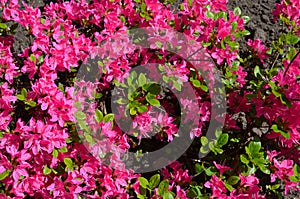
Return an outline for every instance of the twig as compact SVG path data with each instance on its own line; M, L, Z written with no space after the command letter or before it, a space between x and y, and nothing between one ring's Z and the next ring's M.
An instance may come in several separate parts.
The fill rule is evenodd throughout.
M283 77L285 77L291 65L300 53L300 51L297 52L297 53L291 61L287 67L284 73Z
M201 47L198 49L193 53L186 58L186 60L190 61L189 60L189 58L193 56L197 53L202 49L204 48L202 47Z
M280 54L278 52L277 55L271 67L271 70L273 68Z

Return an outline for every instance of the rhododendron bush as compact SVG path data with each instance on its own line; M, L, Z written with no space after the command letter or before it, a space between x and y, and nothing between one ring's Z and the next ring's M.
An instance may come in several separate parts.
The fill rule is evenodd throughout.
M245 27L249 20L238 7L233 10L226 9L227 0L186 0L177 2L166 0L99 0L89 1L81 0L61 1L38 7L15 0L1 0L0 37L0 198L182 198L279 198L293 190L300 191L300 83L300 58L299 54L300 28L300 5L298 0L281 1L273 12L274 20L280 20L286 29L269 47L258 38L245 39L250 33ZM17 35L21 28L22 34L33 39L20 50L16 49ZM241 43L247 46L247 52L241 53ZM267 64L269 60L276 60L271 64Z

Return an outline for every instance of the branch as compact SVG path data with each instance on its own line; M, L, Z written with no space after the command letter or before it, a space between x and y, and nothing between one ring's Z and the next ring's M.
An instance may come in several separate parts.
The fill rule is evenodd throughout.
M297 52L297 53L291 61L287 67L285 71L283 76L285 77L291 65L300 53L300 51Z

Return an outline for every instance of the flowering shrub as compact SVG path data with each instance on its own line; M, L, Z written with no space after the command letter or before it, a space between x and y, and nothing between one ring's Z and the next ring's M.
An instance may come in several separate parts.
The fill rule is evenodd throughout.
M26 4L20 5L17 0L1 0L0 42L0 198L187 198L279 198L283 189L286 195L291 190L300 191L300 130L299 116L300 103L299 70L300 5L297 0L283 1L274 10L274 20L281 20L288 30L269 46L265 46L258 38L246 41L248 48L246 55L239 55L239 42L245 40L245 36L251 34L244 28L250 17L243 16L240 9L228 10L226 6L227 0L185 0L180 3L167 0L118 0L70 1L54 3L38 8ZM182 136L191 143L182 156L165 167L146 173L136 173L133 164L123 162L123 156L129 152L134 152L137 163L142 155L160 148ZM211 121L222 123L216 109L212 108L216 103L209 93L214 92L226 93L227 110L223 128L215 130L213 140L207 132ZM19 53L15 48L17 27L23 27L25 36L33 38L33 42ZM112 92L117 86L124 95L116 100L118 107L108 105ZM161 28L161 39L145 35L140 31L149 28ZM78 73L83 70L93 74L98 82L78 80ZM184 39L175 34L171 34L167 30L173 30L193 40L195 45L189 48L183 43ZM194 67L191 57L203 60L208 58L212 61L200 68ZM157 68L138 73L133 69L152 63L158 64ZM215 67L222 74L221 82L226 89L219 89L217 80L212 74ZM191 85L196 94L194 99L187 99L186 85ZM125 131L120 122L124 115L131 119L123 122L132 124L132 128ZM95 66L84 67L90 57L101 57ZM271 67L264 67L269 57L277 57ZM189 131L177 132L183 124L191 127ZM156 80L160 75L164 86L147 79ZM193 47L200 47L205 54L195 55L198 49ZM157 158L152 165L159 165L163 158ZM134 39L134 44L129 42L128 31ZM150 48L135 48L148 43ZM162 107L165 112L157 112L158 107ZM196 122L190 112L198 117ZM179 99L175 93L181 93Z

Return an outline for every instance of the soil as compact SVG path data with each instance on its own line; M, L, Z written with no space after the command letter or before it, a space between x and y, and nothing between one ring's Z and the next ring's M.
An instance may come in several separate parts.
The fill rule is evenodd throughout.
M244 0L240 1L236 0L229 0L228 4L228 8L233 10L237 6L241 8L243 15L249 16L251 20L246 27L252 34L248 37L252 39L256 37L260 39L269 46L271 45L271 41L277 38L282 30L282 26L279 23L279 21L274 22L272 12L274 9L276 3L280 3L280 0L250 0L252 1Z

